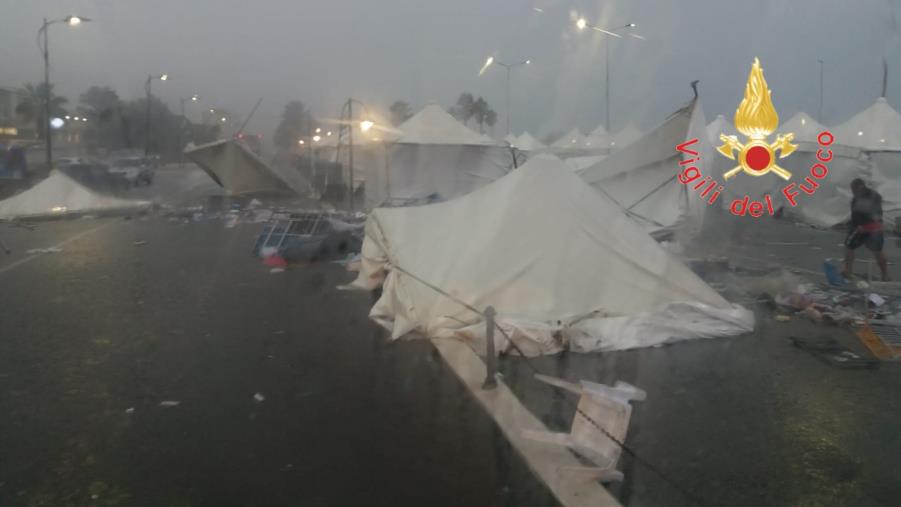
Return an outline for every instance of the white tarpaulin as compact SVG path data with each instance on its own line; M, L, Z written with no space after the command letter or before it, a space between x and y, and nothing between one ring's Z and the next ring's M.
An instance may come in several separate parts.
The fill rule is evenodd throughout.
M62 215L76 213L88 213L149 207L151 203L144 201L134 201L98 194L58 171L52 171L50 176L28 190L4 200L0 202L0 217L4 218L19 217L32 217L52 215Z
M189 144L184 151L185 155L204 170L211 178L231 195L262 193L283 193L305 195L310 192L310 185L300 173L292 168L286 168L271 166L254 153L241 141L230 139L223 139L200 145Z
M800 142L817 143L817 137L821 132L829 130L807 114L803 112L798 112L788 120L782 123L776 131L781 134L785 134L790 132L794 134L793 142Z
M387 163L383 166L376 164L367 167L366 203L370 206L376 206L390 199L410 199L414 197L437 194L446 200L470 192L502 176L513 168L512 152L508 146L503 146L461 124L438 105L429 104L399 127L401 134L388 148Z
M714 154L707 137L706 124L700 102L695 99L687 106L671 115L664 123L638 140L581 171L583 179L619 204L631 216L650 232L669 231L686 225L686 232L693 233L699 230L708 204L693 193L689 194L684 185L678 181L677 176L681 170L679 163L683 155L674 148L678 145L692 139L699 139L691 148L700 153L700 158L694 165L705 175L709 174L710 160Z
M501 179L470 194L447 202L420 207L375 209L367 219L360 274L353 286L368 289L383 285L382 295L369 314L397 338L416 332L429 337L455 337L468 341L481 351L484 347L485 326L480 317L453 298L479 309L495 306L499 323L527 354L550 353L568 345L575 350L611 350L658 345L675 340L740 334L753 329L753 313L729 303L657 243L621 211L617 205L589 186L557 159L538 156ZM645 332L625 335L624 317L635 318ZM499 351L510 348L501 333L495 334Z

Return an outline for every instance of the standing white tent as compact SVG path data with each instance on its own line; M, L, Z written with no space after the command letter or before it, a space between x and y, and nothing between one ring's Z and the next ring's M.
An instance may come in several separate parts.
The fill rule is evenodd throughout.
M690 233L697 232L702 224L703 216L708 204L694 193L689 194L685 186L677 180L681 167L682 154L675 149L676 145L694 139L699 141L690 148L700 153L700 158L695 165L704 175L710 174L709 165L713 152L707 139L706 124L700 102L694 99L690 104L671 115L663 124L623 149L612 153L607 157L584 169L579 173L586 181L616 202L631 216L652 233L664 233L671 232L678 228Z
M366 181L366 203L369 208L380 205L390 199L412 199L438 193L444 200L465 194L506 174L513 166L512 155L509 147L501 145L487 136L477 133L460 123L436 104L429 104L397 128L401 133L388 148L388 158L385 167L370 166Z
M629 145L642 137L641 131L633 124L630 124L618 132L610 139L609 146L610 150L619 150Z
M879 97L874 104L834 128L836 143L843 144L865 150L874 166L872 176L876 183L901 180L901 115L887 101L884 97Z
M548 147L536 139L528 132L523 132L513 144L518 150L529 152L546 149Z
M152 203L145 201L132 201L96 193L59 171L55 170L47 178L24 192L0 201L0 218L49 216L104 212L150 207Z
M583 147L596 153L606 153L611 147L612 138L602 123L584 138Z
M817 143L817 137L821 132L829 130L807 114L803 112L798 112L788 120L782 123L778 128L778 132L784 134L790 132L794 134L794 142L798 142Z
M556 149L584 149L586 138L577 127L571 130L550 146Z
M567 343L576 351L614 350L657 345L678 340L739 334L753 329L753 313L730 304L626 217L616 204L594 190L558 160L539 156L492 184L453 201L411 208L381 208L369 214L362 254L362 268L354 286L368 290L383 285L383 292L369 316L390 330L394 339L416 332L432 338L456 337L484 350L485 325L480 316L460 304L459 300L481 311L490 304L498 311L498 322L527 355L556 352ZM498 350L510 349L501 333L494 334Z

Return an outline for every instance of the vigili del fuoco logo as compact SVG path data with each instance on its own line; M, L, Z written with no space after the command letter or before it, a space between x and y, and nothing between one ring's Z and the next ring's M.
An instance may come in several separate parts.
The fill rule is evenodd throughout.
M772 103L770 91L765 80L759 60L755 57L743 97L735 113L734 121L736 129L747 138L743 142L736 136L720 134L719 138L723 144L716 149L722 156L737 162L736 166L722 174L724 183L744 173L744 177L769 177L772 173L788 182L793 178L792 173L776 164L778 160L788 157L798 148L792 143L795 133L784 133L777 136L774 142L768 142L768 138L778 127L778 115ZM709 175L704 176L694 164L700 160L700 154L689 147L699 141L695 138L676 146L676 150L682 153L681 170L678 176L680 182L695 191L710 205L714 204L725 186ZM835 141L831 132L824 131L818 134L817 141L820 146L816 154L817 162L811 166L809 173L798 183L790 182L780 190L790 206L797 206L797 199L801 193L811 195L820 187L818 182L828 176L828 167L824 164L832 160L832 150L824 149ZM748 214L754 217L775 213L771 194L765 194L762 202L753 200L747 195L733 201L730 206L731 213L741 216Z

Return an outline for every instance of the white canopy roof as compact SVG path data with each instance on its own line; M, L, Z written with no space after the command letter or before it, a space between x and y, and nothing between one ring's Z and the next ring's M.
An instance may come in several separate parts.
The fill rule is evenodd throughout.
M152 203L144 201L134 201L121 199L96 193L59 171L52 171L50 176L33 187L21 193L0 202L0 218L54 215L95 212L146 207Z
M782 123L778 128L776 133L783 135L790 132L794 134L794 141L812 142L813 143L817 142L817 137L819 133L828 129L804 112L798 112L788 120Z
M629 124L612 137L609 144L611 150L616 150L621 149L642 137L642 132L633 124Z
M433 103L427 105L397 128L401 133L396 143L419 144L472 145L496 146L500 144L487 136L477 133L459 122L440 106Z
M874 104L832 129L836 138L835 142L874 151L901 151L901 115L888 103L884 97L879 97Z
M696 165L703 175L709 174L709 162L713 155L713 151L707 138L703 111L698 101L694 101L687 106L673 114L660 126L629 145L581 171L580 175L590 184L610 197L651 232L670 230L680 224L690 225L690 231L700 227L707 204L694 194L689 195L685 187L676 178L680 170L681 153L674 146L695 138L700 141L691 147L702 155Z
M505 142L509 144L514 146L516 145L517 137L511 133L504 138Z
M580 149L584 147L585 137L578 128L573 128L573 129L556 141L551 146L555 148L571 149Z
M474 342L484 339L484 324L478 325L479 316L432 286L480 310L492 304L500 315L498 321L519 343L530 342L532 347L526 354L558 351L552 332L560 330L575 350L619 349L653 345L682 339L742 333L753 327L753 315L731 305L622 213L617 205L587 185L560 161L539 156L497 181L470 194L448 202L409 208L378 208L369 215L362 253L362 270L354 286L370 289L384 281L382 294L369 315L390 330L395 339L416 330L430 337L455 337ZM496 333L499 348L508 349L503 337ZM671 305L686 305L676 312Z
M713 145L717 146L721 144L719 138L720 134L731 135L737 135L737 131L734 127L732 123L727 120L723 115L718 115L714 120L707 125L706 130L710 141Z
M535 138L528 132L523 132L516 140L513 145L520 150L525 151L532 151L544 149L546 146Z

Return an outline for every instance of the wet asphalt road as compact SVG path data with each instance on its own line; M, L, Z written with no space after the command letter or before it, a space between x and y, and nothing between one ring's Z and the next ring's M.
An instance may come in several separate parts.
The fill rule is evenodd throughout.
M0 506L125 506L556 505L507 444L499 432L426 342L386 343L366 317L370 295L333 289L351 277L334 264L272 274L249 255L259 225L242 225L228 230L220 223L176 225L161 218L126 220L119 218L40 223L34 232L0 225L0 237L16 252L0 261ZM24 250L52 246L86 231L93 231L62 246L63 252L30 257ZM176 407L159 406L166 400L180 402Z

